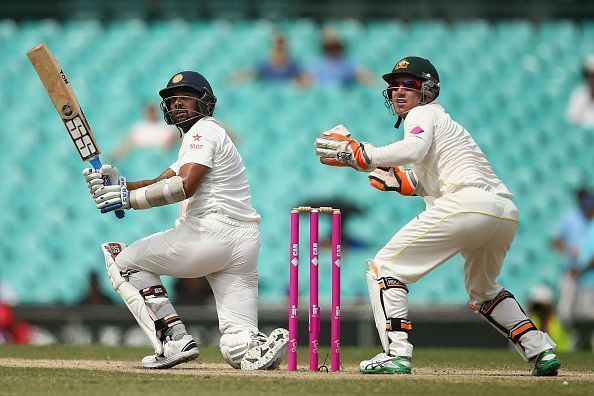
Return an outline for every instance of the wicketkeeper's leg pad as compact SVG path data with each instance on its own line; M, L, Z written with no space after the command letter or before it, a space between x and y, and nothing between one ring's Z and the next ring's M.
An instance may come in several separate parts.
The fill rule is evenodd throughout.
M158 336L158 330L155 325L156 318L152 311L148 309L145 299L138 289L133 286L125 279L115 261L117 256L127 245L117 242L108 242L101 245L105 257L107 272L113 287L122 297L127 306L137 321L141 328L147 335L157 355L163 355L163 344L161 340ZM130 275L126 273L125 274L127 278Z
M519 353L525 361L529 361L540 353L548 349L556 347L556 343L545 333L538 330L534 324L526 315L512 293L503 288L494 299L484 302L479 306L470 306L502 334L508 338L512 342Z
M408 342L408 334L412 329L412 323L407 319L408 309L408 290L405 284L392 277L379 277L378 271L375 263L371 260L367 261L369 269L366 275L367 282L374 319L385 353L396 356L412 356L413 345Z

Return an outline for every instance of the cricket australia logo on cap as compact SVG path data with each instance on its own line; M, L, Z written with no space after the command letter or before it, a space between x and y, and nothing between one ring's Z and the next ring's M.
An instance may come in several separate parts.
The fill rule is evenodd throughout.
M401 69L407 69L410 62L406 59L402 59L395 65L394 70Z
M183 74L182 73L178 73L180 74L176 74L173 78L172 76L172 83L176 83L180 82L183 78Z

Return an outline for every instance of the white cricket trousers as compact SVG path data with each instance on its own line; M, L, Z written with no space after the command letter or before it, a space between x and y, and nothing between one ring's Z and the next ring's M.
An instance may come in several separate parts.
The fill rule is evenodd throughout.
M258 278L257 263L260 245L259 226L256 222L245 223L217 214L209 214L201 218L188 218L181 220L176 227L138 240L123 250L118 256L116 261L119 267L148 271L156 275L165 275L180 278L193 278L205 276L211 286L215 298L221 334L249 331L257 332L258 288Z
M510 199L499 196L479 188L466 187L456 192L445 195L435 200L433 204L403 227L376 255L374 261L377 268L379 277L393 277L406 284L412 284L459 252L465 258L464 271L465 284L471 303L478 304L494 298L502 288L496 281L501 269L504 258L514 238L518 222L518 210Z

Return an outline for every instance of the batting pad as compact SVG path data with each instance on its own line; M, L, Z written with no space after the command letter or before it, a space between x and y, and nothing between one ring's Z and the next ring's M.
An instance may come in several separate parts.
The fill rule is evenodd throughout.
M389 344L385 327L386 321L380 299L380 290L377 279L372 270L368 270L366 274L367 285L368 287L371 305L375 323L384 351L387 353L389 352Z
M408 340L408 333L412 328L410 321L407 320L408 308L408 290L403 283L394 278L386 277L379 277L378 270L373 260L365 260L369 268L366 275L367 282L374 319L383 348L385 353L394 356L412 356L413 347Z
M157 336L155 325L155 319L152 313L147 307L144 300L139 291L123 278L118 267L115 262L116 257L127 245L117 242L108 242L101 245L105 257L107 272L113 287L118 292L144 332L146 333L157 355L162 355L164 351L162 343Z
M527 362L545 350L553 348L556 346L555 342L545 333L537 329L530 319L526 315L513 295L503 288L494 299L482 303L480 307L471 307L496 329L511 341L522 358Z

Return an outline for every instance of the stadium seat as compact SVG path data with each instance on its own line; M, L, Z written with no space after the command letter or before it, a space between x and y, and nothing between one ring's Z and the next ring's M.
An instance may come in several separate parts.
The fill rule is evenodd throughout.
M23 304L61 303L74 304L83 294L89 270L104 270L98 245L106 239L128 241L172 226L178 209L172 206L147 213L131 213L122 221L95 213L79 176L82 166L24 53L40 41L48 42L65 68L91 122L104 153L113 148L140 114L139 108L145 101L159 103L158 91L178 70L197 69L209 78L219 99L216 115L234 130L250 179L253 202L262 215L262 246L260 258L260 290L263 301L276 301L286 295L288 232L288 211L291 206L316 198L345 197L366 208L364 213L351 219L347 231L370 244L360 251L345 251L343 271L343 297L346 301L367 298L362 260L372 256L400 227L424 208L422 200L387 196L368 187L366 177L349 169L330 169L321 165L313 154L312 141L322 131L342 122L360 139L384 145L403 135L392 128L394 121L383 106L382 81L373 86L355 86L344 89L317 87L302 91L290 84L280 85L252 82L239 87L230 85L227 77L237 70L253 66L269 55L271 37L278 30L288 36L291 53L304 67L320 55L321 26L310 20L285 21L275 25L266 21L146 21L131 19L105 23L90 19L72 21L0 21L0 100L4 105L2 118L4 131L0 136L0 165L7 170L3 178L4 189L14 193L1 195L0 228L11 238L0 241L0 281L9 277ZM569 191L592 179L591 132L565 125L563 110L571 86L579 81L581 62L593 50L594 23L564 20L534 24L524 20L474 21L374 21L364 22L335 20L328 23L346 39L348 56L378 75L391 69L396 59L416 52L436 63L442 79L441 103L465 126L488 155L496 171L514 193L521 215L521 226L501 276L517 296L527 296L526 275L552 283L561 270L562 260L550 257L548 247L559 213L573 202L558 188L548 188L551 168L564 168L564 181ZM412 286L411 303L466 304L467 297L462 283L460 258ZM117 165L130 179L154 177L170 164L176 150L167 153L148 151L134 153ZM181 50L171 43L189 37L193 50ZM42 274L55 285L52 289L37 281L34 274ZM31 118L20 115L24 94ZM329 298L329 281L321 284L322 299ZM302 291L306 291L307 270L303 265ZM530 86L530 99L518 95ZM321 275L328 276L329 268L322 267ZM31 194L31 185L43 194ZM562 55L563 65L555 63Z

